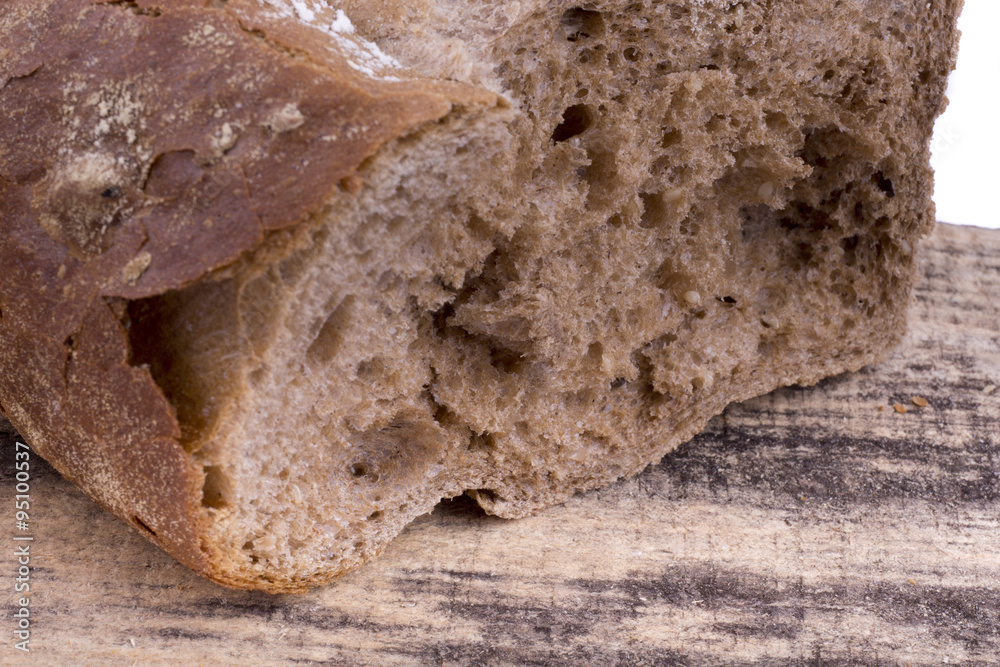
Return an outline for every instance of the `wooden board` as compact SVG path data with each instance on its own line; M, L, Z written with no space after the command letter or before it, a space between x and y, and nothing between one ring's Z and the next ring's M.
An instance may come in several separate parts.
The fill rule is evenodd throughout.
M880 665L997 664L1000 660L1000 427L1000 378L1000 232L942 226L922 248L924 275L912 309L911 333L888 361L858 373L829 379L812 388L788 388L730 408L711 423L706 432L639 476L514 523L485 516L468 500L445 502L410 526L381 559L327 587L303 595L273 596L224 589L198 578L93 504L36 457L31 460L31 654L14 649L15 576L13 434L0 439L1 555L0 559L0 665L66 665L295 664L394 665L586 665L739 664ZM911 404L914 395L928 399L928 408Z

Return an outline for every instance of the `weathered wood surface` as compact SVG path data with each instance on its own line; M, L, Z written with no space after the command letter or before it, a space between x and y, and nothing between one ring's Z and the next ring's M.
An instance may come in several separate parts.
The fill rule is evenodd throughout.
M14 576L13 435L2 439L0 559L0 663L6 665L299 664L390 665L929 664L1000 664L1000 402L1000 354L1000 233L942 226L923 248L924 277L912 310L911 333L888 361L858 373L830 379L813 388L790 388L729 408L700 436L638 477L573 499L527 520L509 522L484 516L467 500L444 503L408 528L381 560L331 585L299 597L228 591L193 575L85 498L37 458L32 459L31 654L13 650ZM919 409L910 402L913 396L927 397L931 406Z

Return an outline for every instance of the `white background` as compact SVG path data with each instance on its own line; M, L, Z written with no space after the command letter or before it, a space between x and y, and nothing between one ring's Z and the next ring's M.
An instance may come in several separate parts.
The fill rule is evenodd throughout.
M939 221L1000 229L1000 104L1000 7L1000 0L967 0L958 25L962 32L957 67L950 77L947 95L951 103L937 122L932 147L932 165L937 173L934 197Z

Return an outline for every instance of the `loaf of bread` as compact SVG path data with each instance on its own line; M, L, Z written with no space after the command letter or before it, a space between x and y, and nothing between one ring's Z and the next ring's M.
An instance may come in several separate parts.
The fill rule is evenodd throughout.
M934 224L927 145L956 53L958 0L901 3L893 0L601 0L580 5L552 1L392 0L14 0L4 5L0 26L0 408L36 450L92 497L194 570L224 585L280 592L321 584L377 555L407 523L443 498L469 493L488 513L514 518L641 470L696 433L730 402L860 367L882 358L903 334L918 241Z

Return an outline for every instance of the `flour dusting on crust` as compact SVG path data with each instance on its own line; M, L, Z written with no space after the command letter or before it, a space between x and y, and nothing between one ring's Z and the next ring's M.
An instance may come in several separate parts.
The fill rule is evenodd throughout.
M400 63L382 51L377 44L359 37L352 22L343 10L332 8L324 2L315 0L263 0L274 11L277 19L295 19L313 28L321 30L332 38L329 48L346 52L349 66L369 77L387 81L399 81L400 79L385 72L385 70L403 68Z

